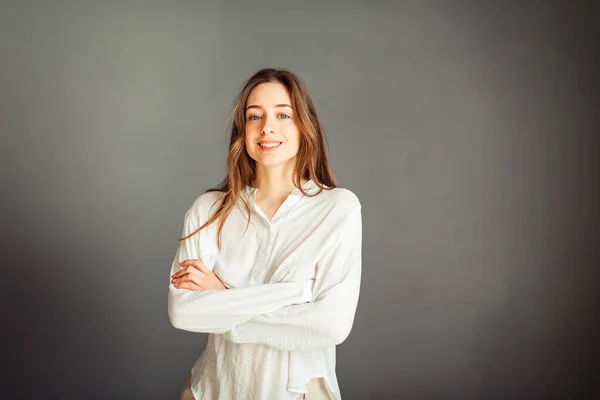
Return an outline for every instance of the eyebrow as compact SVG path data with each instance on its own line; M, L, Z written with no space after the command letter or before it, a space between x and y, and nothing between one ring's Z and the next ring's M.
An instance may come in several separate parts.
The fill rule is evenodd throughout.
M277 104L273 107L276 108L287 107L292 108L292 106L288 104ZM246 108L246 111L251 108L257 108L261 109L264 108L258 105L251 105Z

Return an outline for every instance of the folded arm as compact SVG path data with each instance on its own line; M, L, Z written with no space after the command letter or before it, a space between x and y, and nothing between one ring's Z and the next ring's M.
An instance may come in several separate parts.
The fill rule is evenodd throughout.
M301 282L285 282L222 290L209 290L195 291L177 288L170 282L168 294L168 313L171 324L176 328L194 332L222 333L241 323L263 314L272 312L283 307L308 301L312 290L312 283L309 279ZM179 271L179 262L188 259L199 259L198 242L196 235L181 242L172 264L170 276ZM196 230L198 225L197 219L187 213L185 219L183 237Z
M361 212L360 208L351 213L341 231L338 242L318 263L317 280L315 284L315 302L285 306L276 311L261 315L237 326L225 333L225 337L235 343L260 343L282 350L312 350L324 348L339 344L347 338L352 327L358 301L361 275L361 256L362 234Z

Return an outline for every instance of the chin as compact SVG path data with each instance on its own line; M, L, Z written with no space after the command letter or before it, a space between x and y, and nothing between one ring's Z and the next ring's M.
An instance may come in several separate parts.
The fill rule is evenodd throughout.
M261 166L270 168L275 167L286 164L286 161L263 160L258 159L257 161L256 159L256 163Z
M287 164L291 164L295 162L294 158L288 159L278 159L280 160L271 159L271 160L260 157L256 157L258 158L254 158L256 164L262 166L262 167L271 168L283 166Z

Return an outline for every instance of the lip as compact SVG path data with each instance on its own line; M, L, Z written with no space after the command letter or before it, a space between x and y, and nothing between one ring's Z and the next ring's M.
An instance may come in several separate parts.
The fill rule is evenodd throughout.
M278 141L261 141L257 143L258 148L259 146L260 151L267 152L275 151L276 150L281 146L282 142ZM270 147L266 148L261 146L260 144L271 144L274 143L278 143L280 144L274 147Z

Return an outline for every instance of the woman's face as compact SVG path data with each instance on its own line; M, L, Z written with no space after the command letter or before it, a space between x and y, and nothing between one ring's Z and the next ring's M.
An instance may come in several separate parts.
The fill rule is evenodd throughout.
M256 161L257 166L293 168L299 147L300 133L295 121L295 116L288 90L279 82L268 82L256 86L250 94L247 101L246 112L245 144L249 156Z

